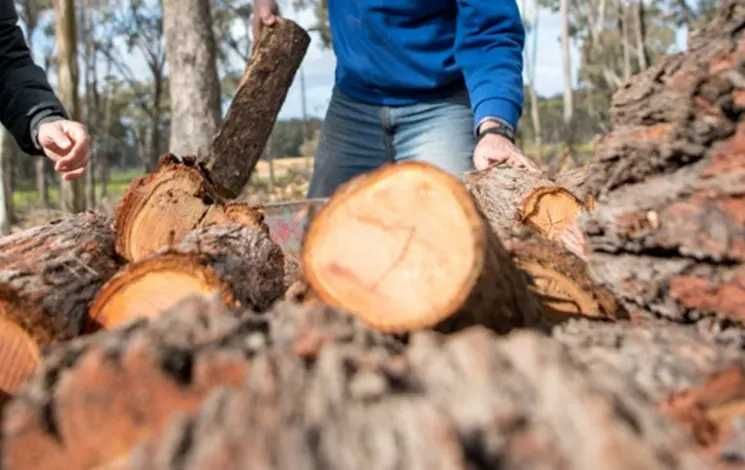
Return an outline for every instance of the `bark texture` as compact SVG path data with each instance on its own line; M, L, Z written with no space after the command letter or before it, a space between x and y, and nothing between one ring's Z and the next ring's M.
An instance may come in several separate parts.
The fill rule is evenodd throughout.
M98 290L118 269L119 261L114 252L113 235L107 219L91 213L87 213L0 239L0 391L12 395L26 381L38 364L43 348L55 341L64 341L81 334L87 321L88 306Z
M209 151L211 142L218 130L221 116L220 97L220 83L218 77L216 61L216 47L212 27L210 4L209 0L165 0L163 5L166 57L168 62L171 112L172 118L171 122L170 151L177 155L206 155Z
M91 318L95 325L111 328L144 316L156 316L185 298L196 295L206 296L217 295L224 301L226 306L263 311L284 294L284 258L281 250L270 238L266 227L251 227L234 224L224 225L220 224L198 229L187 235L182 242L162 253L128 265L100 290L91 308Z
M79 468L116 463L119 468L156 469L242 468L272 469L423 468L512 468L637 469L706 468L684 433L658 415L656 403L615 370L596 371L581 365L556 341L527 331L501 339L479 327L449 337L419 332L405 342L367 330L351 318L319 304L279 304L268 316L226 314L203 302L184 304L167 316L74 342L53 352L27 392L6 408L2 458L7 468Z
M659 315L676 320L689 320L712 314L738 321L745 321L745 196L745 4L731 0L724 4L717 19L692 39L688 53L670 57L633 80L615 96L613 107L614 131L603 140L597 151L595 168L588 175L588 185L599 198L599 206L585 225L594 253L590 262L596 277L614 291L630 310L649 308Z
M310 42L310 37L302 28L290 20L282 19L271 27L266 27L256 46L229 110L224 124L212 144L211 154L202 162L210 180L222 195L231 198L237 197L241 192L263 152L281 107Z
M88 305L100 287L116 272L120 265L119 260L114 251L114 236L108 219L94 213L85 213L0 239L0 306L4 317L16 323L29 333L38 344L45 345L57 340L68 340L82 333L88 313Z

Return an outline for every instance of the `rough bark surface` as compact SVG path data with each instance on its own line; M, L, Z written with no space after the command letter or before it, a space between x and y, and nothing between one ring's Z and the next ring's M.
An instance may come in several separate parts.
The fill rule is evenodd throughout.
M163 4L163 22L169 74L171 121L170 152L179 155L205 155L209 152L211 142L218 131L221 116L220 97L220 83L218 77L216 59L216 47L212 27L210 4L209 0L165 0Z
M692 39L688 53L670 57L633 80L616 95L612 109L615 130L598 145L594 169L588 173L588 186L598 197L598 206L585 225L594 253L591 258L591 266L596 278L608 286L632 310L649 308L659 315L676 320L689 320L712 314L738 321L745 321L745 163L745 8L741 1L725 2L717 19Z
M197 295L217 295L230 307L251 309L255 311L263 311L284 294L284 258L281 250L270 238L266 227L251 227L234 224L224 225L214 225L191 232L177 245L161 253L127 266L102 288L91 307L92 328L100 327L111 328L141 317L157 316L186 297ZM152 289L148 284L157 286Z
M224 124L212 145L211 154L202 162L210 180L222 195L231 198L238 197L261 156L283 102L310 43L310 38L306 32L291 20L283 19L271 27L266 27L256 46L229 110Z
M557 341L525 331L502 339L479 327L446 337L431 333L417 333L405 341L373 332L351 318L319 304L280 304L266 316L225 314L219 305L193 301L154 321L76 341L51 353L32 385L5 410L2 459L6 468L79 468L116 463L117 468L150 469L254 468L269 469L425 468L584 469L643 469L708 468L693 452L692 442L656 412L658 405L616 369L599 369L582 366ZM675 359L686 360L683 348Z
M114 236L108 219L95 213L85 213L0 239L0 310L5 318L19 325L40 345L47 345L54 341L68 340L82 334L87 318L88 306L98 290L120 267L119 259L114 252Z
M151 436L157 437L172 419L180 419L194 412L213 391L241 387L250 377L252 357L274 346L295 357L314 358L326 343L339 341L365 347L376 345L394 350L400 347L398 341L363 329L348 317L340 315L320 305L301 307L290 304L279 304L272 315L240 314L229 312L222 302L194 298L183 302L168 313L153 320L141 320L125 328L75 340L50 352L43 366L25 392L3 412L2 468L25 469L85 469L112 466L125 459L135 445Z

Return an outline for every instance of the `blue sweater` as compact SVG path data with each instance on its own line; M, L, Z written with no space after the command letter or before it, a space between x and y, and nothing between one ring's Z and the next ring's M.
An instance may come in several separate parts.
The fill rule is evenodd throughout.
M335 52L338 59L336 82L338 89L352 98L367 104L391 106L403 106L444 97L464 87L468 89L477 125L486 117L500 118L515 127L521 114L523 101L522 54L525 33L515 0L329 0L329 14Z

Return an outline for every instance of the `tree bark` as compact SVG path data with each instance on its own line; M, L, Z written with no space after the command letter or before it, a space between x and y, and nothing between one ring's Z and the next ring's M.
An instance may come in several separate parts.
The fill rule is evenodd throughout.
M210 4L208 0L164 0L163 5L166 48L166 57L168 62L171 112L170 152L179 155L205 155L209 152L211 141L218 130L221 116L220 85L217 72L215 39L212 30Z
M529 291L525 277L515 266L502 244L485 222L471 196L460 182L430 165L410 163L387 167L348 183L315 217L306 236L302 254L304 275L317 294L325 301L357 316L381 331L398 333L433 327L448 331L480 323L502 333L517 327L540 324L542 309Z
M571 41L569 27L569 0L560 0L561 36L562 57L564 81L564 106L563 117L565 126L569 131L573 118L574 109L572 69L571 46Z
M265 225L217 224L192 231L177 245L157 255L129 265L102 288L92 305L90 317L94 327L113 328L138 318L157 316L184 299L194 296L219 297L229 307L264 311L284 293L284 258L281 250L271 239Z
M13 202L13 192L10 186L8 172L12 170L10 163L13 157L14 149L14 144L12 141L12 137L5 129L0 129L0 225L0 235L6 235L10 232L14 217Z
M39 349L55 341L68 340L82 333L87 320L88 306L98 290L118 269L119 263L114 251L114 237L108 220L92 213L87 213L0 239L0 331L4 341L0 342L0 358L10 359L17 353L17 361L3 362L0 377L6 377L6 373L18 379L10 383L0 383L0 389L12 393L33 368L38 357ZM15 368L24 369L15 376Z
M306 32L292 21L283 19L273 26L266 28L256 47L233 100L224 124L212 144L211 153L202 163L211 181L221 195L231 198L237 197L247 182L262 154L290 85L309 45L310 39Z
M80 107L78 93L77 40L75 6L74 0L54 0L55 14L55 30L58 64L58 86L60 98L64 105L71 119L78 120L80 116ZM85 210L85 191L83 178L72 182L61 180L60 187L60 205L63 210L70 213L77 213Z
M598 280L611 289L629 310L652 309L656 314L684 322L708 314L745 322L745 232L742 228L745 209L745 166L742 158L745 139L745 90L738 66L745 57L744 39L745 7L739 2L728 2L716 21L692 39L689 53L671 57L636 78L616 95L613 106L614 130L599 145L596 155L597 164L588 175L587 185L599 198L599 208L591 214L586 226L594 252L591 258L592 269Z
M116 464L121 468L150 470L216 468L309 469L386 468L476 468L671 469L713 468L695 456L691 442L657 413L657 402L631 384L630 375L615 367L583 367L557 341L526 331L501 339L479 328L446 337L430 333L415 333L406 343L368 330L346 316L318 304L280 304L266 316L221 313L222 306L192 301L155 320L81 340L52 352L27 393L4 410L2 460L7 468L77 469ZM612 340L614 333L599 336L610 343L584 346L587 351L629 351L646 337L641 330L628 344ZM689 354L682 346L665 364L686 364ZM587 323L588 328L628 330L630 325ZM686 346L705 342L681 333L674 338L687 338ZM664 351L651 342L652 351L661 359Z

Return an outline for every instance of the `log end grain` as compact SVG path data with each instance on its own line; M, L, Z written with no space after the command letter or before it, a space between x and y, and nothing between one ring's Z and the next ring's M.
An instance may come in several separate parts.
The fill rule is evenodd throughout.
M524 200L520 209L520 218L523 223L532 227L549 240L558 240L566 230L576 225L579 215L585 211L585 205L569 191L560 187L541 187L531 192Z
M117 252L128 261L138 261L180 241L185 235L195 228L205 216L210 208L210 200L205 198L205 180L196 166L182 163L172 156L164 156L157 171L138 179L132 183L117 210L115 225Z
M209 267L203 264L198 256L178 253L168 253L131 264L118 274L102 288L91 307L91 330L114 328L139 318L155 317L170 309L189 297L208 297L219 296L228 305L235 303L230 287Z
M303 251L303 270L310 284L324 301L354 314L377 330L389 332L400 332L432 327L454 316L463 308L473 307L491 315L499 315L487 303L491 295L472 295L476 287L488 281L482 276L489 264L499 264L500 259L491 255L491 245L500 242L491 237L470 194L458 180L431 166L419 162L389 166L354 180L341 189L318 214L308 230ZM502 276L490 280L506 283L511 266L506 266ZM492 292L499 290L496 284L484 288Z
M37 344L30 335L15 323L5 319L3 313L3 307L0 303L0 403L2 403L2 395L11 396L18 392L19 388L26 382L36 369L40 361L40 351Z

